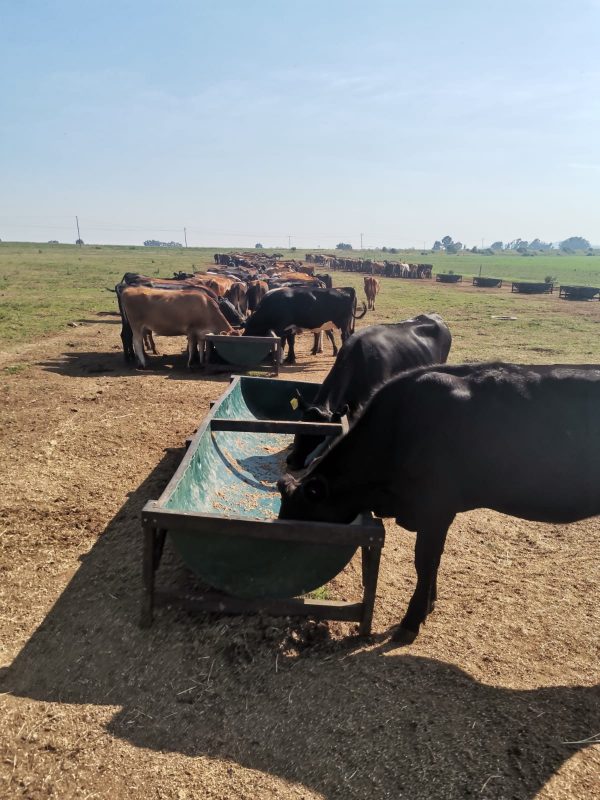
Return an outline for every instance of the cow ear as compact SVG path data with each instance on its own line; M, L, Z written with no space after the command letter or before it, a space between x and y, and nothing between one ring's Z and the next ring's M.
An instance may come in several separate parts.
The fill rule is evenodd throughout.
M296 389L295 393L298 400L298 404L300 408L302 411L306 411L309 407L308 403L305 401L300 392L296 387Z
M329 488L327 480L322 476L316 476L311 478L303 485L304 494L307 500L316 503L321 502L329 497Z

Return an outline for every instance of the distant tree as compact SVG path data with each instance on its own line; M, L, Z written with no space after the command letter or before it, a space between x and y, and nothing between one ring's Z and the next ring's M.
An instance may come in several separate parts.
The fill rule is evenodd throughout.
M255 249L263 249L263 247L262 243L258 242L255 245Z
M490 249L493 251L500 250L502 250L504 246L502 241L496 241L490 245Z
M574 237L570 237L560 242L561 249L566 250L589 250L591 246L589 241L583 237L575 236Z
M477 246L473 246L470 252L473 253L478 253L478 249Z
M58 240L50 240L49 239L48 244L59 244Z
M75 243L77 245L82 246L84 245L84 241L80 238L78 238Z
M442 243L438 240L437 239L434 243L432 250L435 252L439 252L442 248Z
M448 236L446 236L441 240L441 244L447 249L450 246L454 244L452 237Z
M381 248L382 253L383 252L387 252L386 253L388 252L388 248L385 246Z
M452 243L447 245L445 249L448 254L455 254L457 253L459 248L457 246L453 241Z
M392 254L396 254L398 253L398 249L394 247L390 247L388 251Z
M351 244L349 243L345 243L341 242L337 244L335 249L344 250L351 250L353 249Z

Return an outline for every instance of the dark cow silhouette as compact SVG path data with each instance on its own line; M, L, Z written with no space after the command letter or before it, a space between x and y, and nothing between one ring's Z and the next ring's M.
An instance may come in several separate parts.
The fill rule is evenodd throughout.
M328 325L339 328L343 342L354 332L354 320L363 318L367 310L363 302L363 313L356 316L356 291L352 288L338 288L332 289L318 288L291 287L273 290L263 298L258 308L248 319L245 326L245 335L260 336L268 335L271 330L282 338L285 347L286 341L289 347L286 363L295 363L295 333L301 330L319 331L325 329L334 346L334 354L338 354L331 328L326 329Z
M303 421L324 422L337 422L347 413L350 424L377 388L400 372L422 365L446 363L452 340L449 329L438 314L429 314L391 324L385 324L366 327L353 334L343 345L332 368L317 393L311 405L306 404L300 395L299 400L303 410ZM324 441L326 437L301 434L295 436L292 452L287 457L287 464L294 470L305 465L308 456Z
M554 523L568 523L600 514L600 366L522 366L493 363L456 366L438 366L415 369L388 382L376 393L355 425L299 482L287 475L278 482L282 497L280 517L350 523L360 511L369 510L382 517L395 517L398 525L417 532L415 551L417 584L406 614L392 637L403 644L412 642L435 602L437 573L448 528L458 512L484 507L525 519Z

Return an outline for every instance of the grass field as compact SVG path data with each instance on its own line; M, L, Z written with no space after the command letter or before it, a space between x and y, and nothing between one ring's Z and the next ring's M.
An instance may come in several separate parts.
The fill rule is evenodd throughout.
M524 296L511 294L508 286L498 290L477 290L468 285L445 285L429 281L382 279L382 289L378 299L377 317L391 322L425 311L437 311L449 322L455 336L454 360L502 359L520 361L590 361L599 359L598 334L600 303L568 303L553 296ZM213 264L213 249L191 249L170 250L158 248L95 246L84 247L1 243L0 248L0 348L8 348L63 330L69 322L84 320L100 311L115 310L115 296L107 291L129 270L168 278L177 270L205 269ZM477 274L480 261L484 261L484 273L532 280L551 273L566 282L600 284L600 258L583 256L524 258L514 255L483 258L470 254L456 256L410 253L392 257L431 261L437 270ZM362 297L363 275L335 272L334 285L354 285ZM517 316L515 321L493 320L493 316ZM283 254L301 256L304 250Z

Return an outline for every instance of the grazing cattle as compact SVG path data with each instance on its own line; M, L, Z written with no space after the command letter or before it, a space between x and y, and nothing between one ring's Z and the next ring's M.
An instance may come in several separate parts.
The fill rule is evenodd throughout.
M437 593L436 580L447 531L457 513L484 507L524 519L557 524L574 522L600 513L600 366L568 365L530 366L494 363L451 366L417 368L382 385L354 426L299 482L287 475L278 483L282 496L280 518L350 523L360 511L370 510L381 517L395 517L398 525L417 532L415 551L417 585L402 622L393 635L395 642L412 643L435 602Z
M303 413L302 420L313 422L337 422L346 414L351 425L369 399L380 386L402 372L420 366L445 363L450 350L452 339L450 331L441 317L436 314L428 314L396 323L368 326L356 332L344 343L331 370L323 382L311 404L307 404L298 392L298 397ZM315 448L319 448L326 438L318 435L297 434L291 451L286 460L291 469L300 469L315 457Z
M363 302L363 313L356 316L356 291L352 288L330 289L294 287L271 290L263 299L258 309L247 319L244 335L267 336L272 329L289 347L286 363L295 363L295 334L302 330L318 331L325 330L333 345L335 355L337 350L331 328L339 328L343 342L354 332L354 319L361 319L367 312L366 306ZM313 354L317 350L313 346Z
M364 276L364 289L367 300L367 306L369 310L375 310L375 298L380 289L380 284L379 280L371 276Z
M143 336L148 330L164 336L176 336L185 335L188 339L188 368L196 360L198 337L204 333L228 333L233 331L216 302L203 291L194 287L179 289L157 289L145 286L127 286L120 292L120 306L124 317L128 322L132 332L133 348L138 365L142 368L146 366L143 345Z

